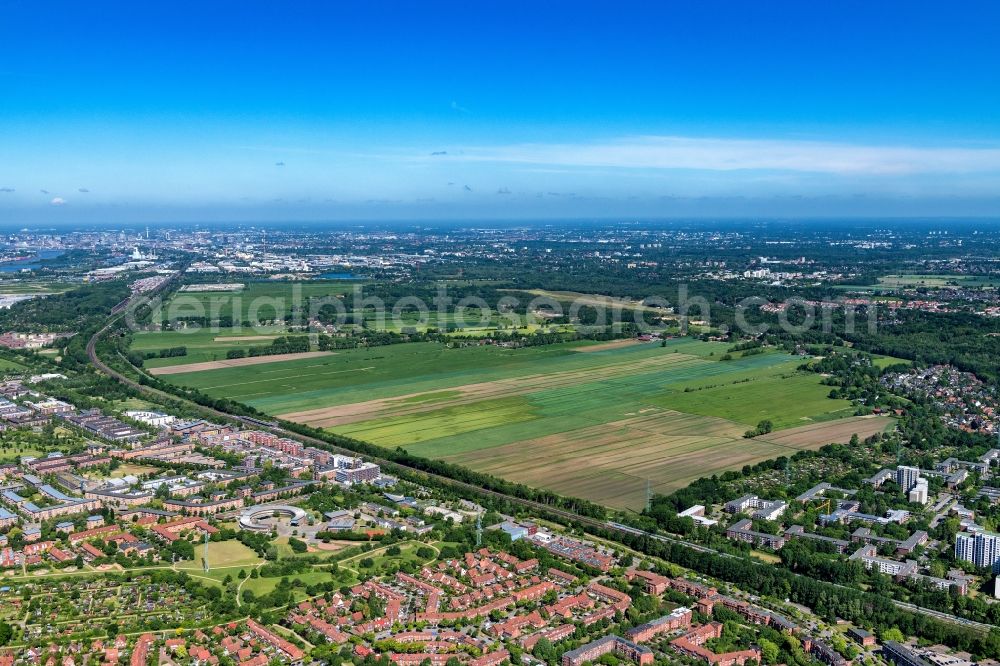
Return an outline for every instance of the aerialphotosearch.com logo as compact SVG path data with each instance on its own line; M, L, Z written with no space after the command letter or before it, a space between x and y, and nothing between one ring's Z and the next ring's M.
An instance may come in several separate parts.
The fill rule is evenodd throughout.
M126 321L132 330L166 329L182 332L210 331L234 334L274 325L291 334L339 332L350 326L369 331L423 332L431 329L458 335L485 330L527 334L571 325L582 332L604 329L619 334L628 328L638 334L653 334L669 329L685 334L692 330L727 335L734 329L743 336L758 337L778 329L795 337L811 330L852 334L861 327L874 334L878 323L877 302L852 299L816 301L795 297L776 303L761 296L749 296L732 305L714 304L701 295L692 295L687 284L678 286L676 300L653 295L640 301L590 295L564 298L520 292L506 293L491 303L477 295L450 296L446 286L439 286L433 297L405 296L389 301L356 285L351 292L338 296L304 297L301 284L294 283L287 296L257 296L247 299L239 293L207 292L180 292L164 301L158 296L129 310ZM719 317L713 320L713 309Z

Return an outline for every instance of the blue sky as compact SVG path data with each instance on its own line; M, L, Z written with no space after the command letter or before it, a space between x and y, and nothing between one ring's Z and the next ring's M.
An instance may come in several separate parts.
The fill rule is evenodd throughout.
M661 216L995 215L1000 208L1000 8L996 3L854 2L306 2L60 2L0 0L0 222L487 218Z

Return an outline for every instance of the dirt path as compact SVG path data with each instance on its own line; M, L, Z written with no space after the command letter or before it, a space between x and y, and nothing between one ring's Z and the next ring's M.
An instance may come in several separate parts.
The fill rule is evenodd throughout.
M644 304L638 301L599 294L591 294L567 291L552 291L537 289L524 290L503 289L499 291L523 291L534 296L549 298L562 302L572 302L582 305L604 308L611 310L618 309L625 311L638 311L651 312L659 314L668 314L673 311L668 308L662 308Z
M608 342L574 348L573 351L580 353L596 352L621 348L639 344L643 341L636 339L623 339Z
M276 339L279 335L250 335L246 336L218 336L214 338L214 342L234 342L267 341Z
M313 358L331 355L334 352L324 351L317 351L313 352L307 352L267 355L261 356L207 362L203 362L149 369L149 373L156 376L196 372L271 363L284 361Z
M236 596L237 606L240 607L242 606L241 595L242 587L247 581L251 579L249 572L246 577L242 579L238 585L236 592ZM264 563L263 562L253 566L253 568L258 570L262 567Z

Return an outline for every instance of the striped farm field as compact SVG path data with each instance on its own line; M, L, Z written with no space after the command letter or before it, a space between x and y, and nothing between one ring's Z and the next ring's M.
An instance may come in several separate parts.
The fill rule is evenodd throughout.
M493 428L533 419L533 409L525 398L518 396L479 401L472 404L461 404L410 415L394 416L362 422L353 428L349 426L337 428L335 432L359 439L376 442L386 447L408 446L445 437L459 436L476 431Z
M884 431L895 421L891 418L886 416L867 416L806 425L774 432L757 438L758 440L789 447L799 447L815 441L827 441L831 443L847 443L855 433L861 439Z
M169 366L149 369L149 373L155 376L208 371L236 367L241 367L284 362L292 360L312 359L329 355L334 352L324 351L317 351L313 352L297 352L281 354L264 355L189 364L182 367L178 366Z
M569 343L514 350L489 346L452 348L436 343L414 343L375 348L339 351L334 355L249 367L232 367L168 375L170 381L252 405L263 412L390 448L401 447L420 456L446 460L510 479L620 507L637 508L644 502L647 485L656 492L668 492L704 475L839 441L855 431L865 437L877 424L857 421L848 401L830 399L819 375L799 370L802 359L775 352L726 359L727 345L679 338L668 342L623 344ZM776 431L766 438L744 439L743 434L765 418L774 422Z
M552 435L446 457L451 461L507 478L618 507L638 508L644 503L648 485L653 492L670 492L709 472L736 469L759 460L793 454L795 450L765 442L742 439L742 426L720 419L658 410L641 416L588 426Z

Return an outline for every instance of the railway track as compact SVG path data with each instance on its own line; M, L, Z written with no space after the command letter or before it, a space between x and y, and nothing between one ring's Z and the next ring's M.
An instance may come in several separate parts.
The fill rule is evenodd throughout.
M205 414L231 421L235 420L245 426L296 440L309 445L343 455L358 456L357 452L322 439L292 431L275 422L231 413L195 403L175 394L142 384L112 368L99 357L96 351L97 342L116 324L127 308L123 308L113 315L103 327L88 340L86 353L90 361L98 371L140 392L163 399L186 402ZM546 504L513 496L409 466L377 456L364 455L365 458L382 466L402 468L420 477L477 494L500 498L525 507L543 511L582 524L605 529L613 529L608 523Z
M199 404L177 395L142 384L119 372L102 361L96 352L97 343L118 321L128 310L167 287L172 281L166 282L153 292L135 297L117 305L105 325L88 340L86 353L90 361L98 371L140 392L163 399L184 401L205 413L227 420L234 420L248 427L269 432L336 453L358 457L357 452L311 436L292 431L275 422L234 414ZM645 537L663 542L681 545L698 552L736 559L743 559L736 555L674 537L645 531L613 521L603 521L550 505L514 496L405 465L378 456L364 455L365 458L387 468L402 468L419 477L477 495L497 498L526 508L544 512L582 526ZM952 624L986 632L996 627L893 599L891 600L898 608L928 616ZM854 590L846 586L829 583L842 589Z

